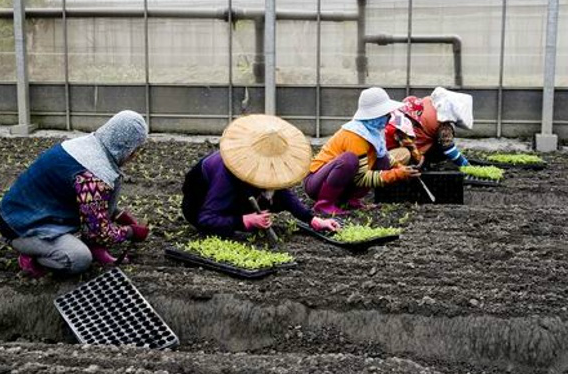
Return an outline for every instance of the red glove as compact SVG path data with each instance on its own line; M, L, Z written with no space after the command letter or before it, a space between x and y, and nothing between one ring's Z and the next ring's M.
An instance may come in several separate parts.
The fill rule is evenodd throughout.
M138 224L138 222L134 216L126 210L122 210L119 214L116 215L114 220L117 224L125 226Z
M267 229L272 225L271 214L266 210L259 213L254 213L243 215L242 219L246 230L250 231L253 228Z
M405 180L414 177L419 177L420 173L417 169L410 167L405 166L401 167L395 168L389 170L381 171L381 177L385 184L390 184Z
M314 230L319 231L325 230L332 231L336 231L341 228L341 225L336 221L332 219L323 219L318 217L314 217L311 221L310 225Z
M131 242L141 242L145 240L148 236L150 231L148 227L143 225L133 224L134 225L130 225L131 232L132 234L130 238Z

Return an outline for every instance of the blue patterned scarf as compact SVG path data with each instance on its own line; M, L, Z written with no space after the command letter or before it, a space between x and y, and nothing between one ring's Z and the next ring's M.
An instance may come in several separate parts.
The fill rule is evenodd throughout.
M389 115L377 118L366 120L353 120L343 125L342 128L348 131L350 131L360 136L369 142L375 148L378 158L384 157L387 153L386 144L384 133L384 130L388 122Z

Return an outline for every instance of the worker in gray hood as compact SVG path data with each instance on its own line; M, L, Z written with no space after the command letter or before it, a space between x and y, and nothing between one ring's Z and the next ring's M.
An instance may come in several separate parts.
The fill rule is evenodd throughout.
M149 232L147 227L138 223L128 212L118 210L117 205L122 177L121 168L147 140L148 128L142 116L132 111L122 111L114 116L94 133L57 144L38 157L27 170L20 175L0 202L0 232L20 254L18 261L23 271L34 277L41 277L48 270L71 274L83 272L89 267L93 259L103 264L113 263L116 259L108 253L107 246L127 240L136 241L145 240Z

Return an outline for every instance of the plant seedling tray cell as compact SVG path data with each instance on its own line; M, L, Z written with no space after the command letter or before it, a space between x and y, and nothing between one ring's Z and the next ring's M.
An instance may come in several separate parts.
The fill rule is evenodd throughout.
M469 175L465 175L464 178L464 185L478 186L493 187L497 187L501 184L499 180L495 180L483 178L479 178Z
M353 251L364 251L373 246L379 246L399 239L399 235L393 235L375 238L367 240L354 242L344 242L336 240L332 238L333 233L329 232L319 232L313 229L307 224L301 221L297 221L297 226L301 229L313 236L323 240L334 245Z
M70 292L58 297L54 301L55 306L81 344L120 345L132 344L136 346L157 349L173 348L179 344L178 338L120 269L115 268L99 276Z
M435 204L464 204L464 199L463 185L464 183L464 174L458 171L425 171L421 173L421 178L435 197ZM413 178L409 180L395 184L375 189L375 203L402 203L407 202L423 204L428 204L432 203L426 192L418 180Z
M547 162L536 163L516 164L495 162L486 160L478 159L468 159L471 165L478 166L493 166L498 167L502 169L517 169L532 170L537 171L545 169L547 166Z
M237 277L250 279L261 278L274 273L280 268L286 268L295 266L295 263L291 264L284 264L277 266L255 270L245 269L224 263L220 263L210 259L194 254L188 252L175 249L166 249L165 254L167 258L193 266L199 266L208 269L213 270L233 276Z

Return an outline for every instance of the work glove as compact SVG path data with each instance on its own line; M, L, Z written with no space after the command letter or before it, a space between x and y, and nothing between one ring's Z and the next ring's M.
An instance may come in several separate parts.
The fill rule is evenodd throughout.
M265 229L269 228L272 224L271 214L266 210L259 213L254 213L243 215L242 219L245 229L248 231L252 230L252 228L256 228Z
M125 210L122 211L116 215L114 220L117 224L125 226L129 225L138 224L138 222L134 216L132 214Z
M148 236L150 231L148 227L143 225L135 224L129 225L131 232L130 240L133 242L141 242L145 240Z
M341 228L341 226L338 222L333 219L324 219L317 217L313 217L313 218L310 223L310 225L314 230L319 231L327 230L328 231L336 231Z
M395 168L387 170L381 172L381 177L385 185L386 184L391 184L399 182L411 178L421 176L420 171L415 168L406 166Z

